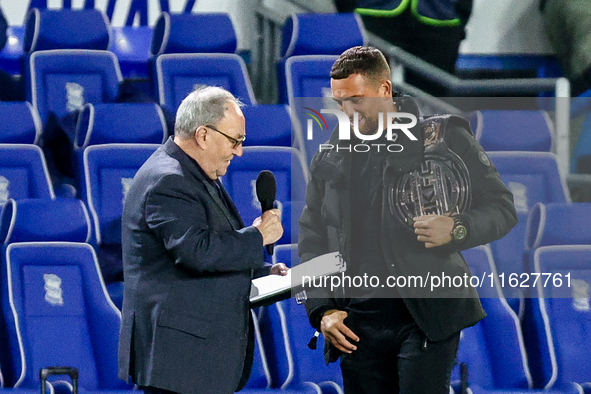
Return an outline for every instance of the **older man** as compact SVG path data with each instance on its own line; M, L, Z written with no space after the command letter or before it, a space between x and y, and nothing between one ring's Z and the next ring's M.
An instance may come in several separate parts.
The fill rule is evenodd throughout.
M283 232L277 210L267 211L246 228L235 206L219 181L219 177L225 175L233 157L242 155L242 143L245 139L245 120L238 100L223 88L205 87L196 90L183 100L177 112L174 136L155 152L139 170L127 195L122 220L123 258L125 286L119 356L119 377L126 380L130 378L147 393L232 393L242 387L248 379L253 353L253 339L249 311L249 294L252 278L262 271L264 263L263 246L277 241ZM283 274L286 267L282 264L272 268L271 273Z

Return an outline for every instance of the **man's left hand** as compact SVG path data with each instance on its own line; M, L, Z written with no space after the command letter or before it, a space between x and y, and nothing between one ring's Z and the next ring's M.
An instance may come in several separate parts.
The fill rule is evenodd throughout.
M278 275L283 276L287 275L288 271L288 267L283 263L278 263L276 264L275 264L271 267L270 274L274 275Z
M414 224L415 232L418 240L425 243L426 248L430 248L444 245L452 241L451 233L454 226L454 221L450 216L438 215L423 215L425 216L414 217Z

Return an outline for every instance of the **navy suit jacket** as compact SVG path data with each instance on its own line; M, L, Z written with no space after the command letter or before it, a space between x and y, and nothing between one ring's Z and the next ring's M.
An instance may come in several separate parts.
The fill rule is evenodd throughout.
M126 197L122 220L122 234L124 277L124 298L119 353L119 377L142 386L151 386L181 393L232 393L246 383L252 363L253 335L250 329L249 294L254 271L264 266L262 236L256 227L245 227L236 208L222 186L221 191L228 202L224 204L214 183L207 179L194 161L170 139L162 147L158 148L137 173Z

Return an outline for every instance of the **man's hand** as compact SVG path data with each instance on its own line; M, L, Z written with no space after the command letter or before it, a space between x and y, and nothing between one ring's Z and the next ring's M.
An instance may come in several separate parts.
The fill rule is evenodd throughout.
M344 324L344 320L347 316L347 312L339 310L328 310L323 316L321 322L320 329L326 340L328 340L331 344L344 353L351 353L358 348L348 340L359 341L359 337Z
M280 215L280 211L277 209L272 209L264 212L261 217L258 217L254 220L252 225L258 229L261 233L263 237L263 245L273 244L279 240L283 234L283 228L281 222Z
M275 275L286 276L288 272L288 267L283 263L279 263L275 264L271 267L270 272L271 275Z
M418 240L425 243L426 248L430 248L444 245L452 241L451 233L454 226L454 221L450 216L438 215L423 215L425 216L414 217L414 224L415 232Z

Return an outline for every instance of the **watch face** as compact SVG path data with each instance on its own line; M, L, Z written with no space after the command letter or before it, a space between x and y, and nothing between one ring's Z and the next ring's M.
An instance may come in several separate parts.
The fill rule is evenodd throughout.
M466 237L467 233L466 227L462 225L458 225L454 228L453 233L453 237L455 241L461 241Z

